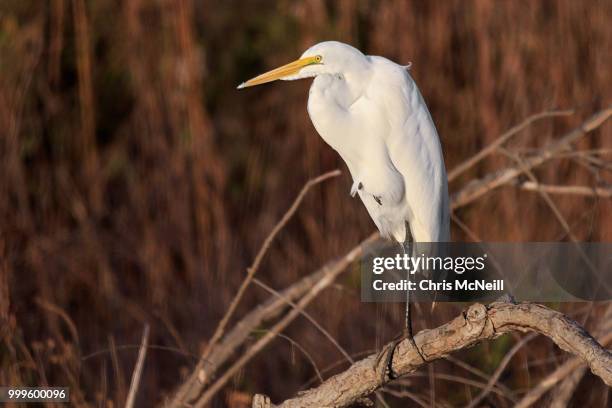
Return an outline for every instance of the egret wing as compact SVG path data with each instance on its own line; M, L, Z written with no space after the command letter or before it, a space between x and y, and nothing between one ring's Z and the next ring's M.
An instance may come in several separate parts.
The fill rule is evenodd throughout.
M415 241L420 242L449 241L449 205L446 172L439 138L431 116L415 83L404 68L390 61L380 57L371 57L374 68L374 75L367 91L368 97L382 106L389 124L389 131L383 135L390 159L397 170L403 176L406 203L408 210L410 228Z

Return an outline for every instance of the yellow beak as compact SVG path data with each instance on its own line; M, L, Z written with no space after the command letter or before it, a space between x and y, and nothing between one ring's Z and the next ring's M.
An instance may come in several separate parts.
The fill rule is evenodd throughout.
M262 84L283 78L284 77L297 73L301 69L306 66L319 63L320 57L315 56L300 59L287 64L267 72L240 84L236 89L240 89Z

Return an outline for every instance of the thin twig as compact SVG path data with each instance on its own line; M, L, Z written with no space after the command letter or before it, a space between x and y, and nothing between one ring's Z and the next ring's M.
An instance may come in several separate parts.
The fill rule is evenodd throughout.
M308 313L304 310L300 310L297 305L289 299L285 298L282 294L255 278L254 277L253 282L267 291L273 295L278 297L284 300L290 306L295 309L318 329L338 350L346 359L351 365L354 361L350 355L346 351L333 337L328 331L324 328Z
M536 333L532 333L522 339L513 346L504 357L489 380L486 386L478 396L472 400L468 406L468 408L473 408L477 406L491 391L495 385L498 381L501 375L515 354L528 342L538 336Z
M111 334L108 338L110 354L113 367L113 371L115 372L115 381L117 389L117 393L116 398L117 401L123 401L126 395L125 388L125 383L122 369L121 369L118 356L117 349L114 338Z
M343 358L338 360L326 366L321 370L322 374L325 374L344 364L347 361ZM366 356L373 353L377 351L377 349L368 349L355 353L351 354L351 358L357 358ZM299 386L299 389L303 389L310 386L315 383L317 377L312 377L304 383Z
M136 396L139 386L141 377L147 352L147 348L149 339L150 328L149 324L146 324L144 330L141 345L138 356L137 362L134 369L132 376L129 390L125 405L126 408L133 408L135 402Z
M611 106L594 114L579 126L558 139L546 145L536 154L524 160L524 168L531 169L542 164L551 159L568 147L572 143L584 135L596 129L608 120L612 114L612 106ZM468 184L462 189L451 197L451 207L454 209L464 206L474 201L483 195L496 188L512 181L524 171L516 166L511 166L489 174L482 178L473 181Z
M485 380L488 380L490 376L477 368L470 365L461 360L456 358L452 356L448 356L444 358L450 362L460 367L476 376L481 378ZM499 390L505 397L510 399L514 401L511 390L502 383L497 383L496 386ZM441 373L437 376L442 379L441 377L445 375ZM494 387L494 392L497 392Z
M582 258L585 263L589 268L591 272L595 274L598 278L600 283L608 290L612 290L604 279L603 281L600 276L595 271L598 269L593 264L582 248L578 244L578 239L571 231L569 223L563 215L555 203L550 197L549 194L541 190L537 191L549 207L563 228L570 240L574 243ZM509 157L516 161L519 167L527 176L531 181L537 184L539 182L531 170L531 169L526 166L524 160L508 151L506 149L500 148L499 150L501 151ZM582 322L584 325L589 316L588 313Z
M451 212L451 220L455 222L459 227L459 228L465 232L467 236L475 242L482 242L482 239L463 222L455 213L456 212Z
M143 346L140 344L124 344L122 345L113 345L114 349L109 347L108 349L100 349L82 357L81 360L85 361L95 357L107 354L111 354L112 358L112 353L121 350L128 350L139 349ZM168 346L157 345L153 344L154 345L147 345L146 349L153 350L159 350L172 352L176 354L191 358L193 360L197 360L199 357L186 351L181 350L180 348Z
M513 184L521 189L529 191L542 191L551 194L576 195L583 196L591 196L607 198L612 197L612 186L600 187L579 186L577 185L572 186L558 185L549 185L531 181L517 181Z
M405 390L396 390L389 388L383 388L383 392L387 393L397 398L408 398L412 400L416 403L423 408L428 408L431 406L427 402L420 398L415 394L409 391Z
M297 305L289 299L284 298L281 294L254 277L253 282L260 286L272 294L283 299L284 300L307 319L335 346L346 359L350 364L354 363L354 361L350 355L346 351L333 337L330 333L326 330L309 314L303 309L299 309ZM379 401L385 408L389 408L389 407L381 393L377 392L376 396Z
M66 324L70 332L74 342L77 346L77 350L80 349L79 346L80 343L79 338L78 331L75 324L68 314L63 309L47 300L37 297L33 300L42 308L50 312L54 313L61 317Z
M190 376L181 386L167 405L171 407L183 407L185 401L195 401L214 376L216 372L249 337L250 333L260 327L264 322L277 318L288 304L280 297L272 297L253 309L237 323L233 327L222 339L207 360L200 360ZM284 298L294 301L300 298L318 282L330 275L336 276L339 268L344 266L333 259L316 271L289 286L281 292ZM360 244L365 246L370 239L380 237L375 234ZM341 259L347 260L352 251ZM207 371L202 370L205 363ZM357 249L362 250L361 245Z
M532 115L519 124L511 128L503 134L492 143L467 160L462 163L449 172L448 177L448 181L450 182L489 155L515 135L536 121L546 118L572 115L575 110L561 110L559 111L546 111Z
M303 355L305 356L312 366L314 370L317 377L321 383L324 381L320 371L314 360L308 351L297 342L290 337L281 333L276 334L278 337L288 341L291 345L295 347L302 352ZM261 329L263 330L257 330L253 333L268 333L270 330L265 330Z
M203 359L207 358L215 345L222 336L228 323L241 299L245 291L259 267L272 242L276 236L284 227L294 214L303 200L308 191L314 186L328 179L339 176L342 173L337 169L321 175L308 181L303 187L291 206L265 239L252 264L247 270L247 274L228 309L218 325L214 333L203 354Z
M484 389L487 387L487 383L454 375L447 374L443 373L436 373L436 380L440 380L459 383L475 387L480 389ZM499 386L501 384L494 384L490 391L502 397L504 397L512 401L514 400L511 392L502 390ZM407 378L418 377L424 377L427 375L419 372L415 372L410 374ZM405 380L400 379L393 382L392 385L399 384L404 384ZM404 385L410 385L408 382Z
M576 236L572 233L570 225L554 202L544 190L539 189L537 191L553 213L572 242L577 242ZM516 162L519 168L531 181L533 183L537 185L538 181L531 169L527 167L524 160L517 155L505 149L501 148L498 150Z
M548 408L566 408L569 406L569 402L576 388L587 371L587 367L583 365L578 367L574 370L564 379L561 382L556 388L554 393L552 393L553 398Z
M297 304L297 308L293 309L270 329L268 333L260 339L233 364L222 375L212 386L208 388L197 402L193 404L195 408L200 407L204 407L212 398L233 376L239 370L254 356L265 347L268 343L274 339L275 335L285 329L300 313L321 291L332 283L336 277L349 265L361 256L365 248L370 245L378 239L379 235L375 233L330 267L334 272L326 276L314 285L309 291Z

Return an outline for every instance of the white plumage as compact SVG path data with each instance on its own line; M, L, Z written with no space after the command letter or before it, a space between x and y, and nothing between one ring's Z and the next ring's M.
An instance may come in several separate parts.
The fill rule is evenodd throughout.
M291 80L315 76L309 93L308 112L315 128L325 142L337 151L347 165L353 179L351 194L359 196L382 235L402 243L407 239L406 224L415 242L444 242L449 240L449 203L446 172L439 137L427 107L414 81L404 67L382 57L366 56L356 49L340 42L330 41L320 43L310 48L296 61L245 82L239 88L265 83L276 79Z

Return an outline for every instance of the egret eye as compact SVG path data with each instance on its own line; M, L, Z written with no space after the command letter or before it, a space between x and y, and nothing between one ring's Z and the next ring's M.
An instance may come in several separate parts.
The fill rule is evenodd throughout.
M322 57L320 55L316 55L318 56L315 56L315 61L316 63L320 63L322 61Z

